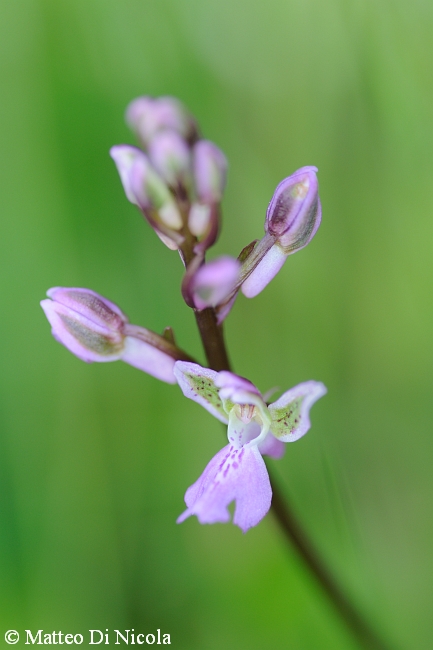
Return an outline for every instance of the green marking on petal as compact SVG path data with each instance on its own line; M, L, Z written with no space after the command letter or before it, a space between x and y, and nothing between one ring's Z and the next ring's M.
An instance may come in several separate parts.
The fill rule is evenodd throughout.
M228 416L224 409L222 400L219 396L219 393L213 381L204 375L196 374L185 372L184 375L194 392L214 408L225 418Z
M269 411L271 415L271 430L275 437L280 438L287 435L289 433L294 433L301 423L301 410L303 401L306 396L302 396L297 398L282 408L269 407Z
M223 399L222 402L225 413L226 414L230 414L231 411L235 405L235 403L228 399Z
M123 339L118 335L111 338L103 335L88 328L81 323L63 314L58 314L65 327L74 338L83 346L87 349L103 356L108 356L115 355L122 351L123 347Z

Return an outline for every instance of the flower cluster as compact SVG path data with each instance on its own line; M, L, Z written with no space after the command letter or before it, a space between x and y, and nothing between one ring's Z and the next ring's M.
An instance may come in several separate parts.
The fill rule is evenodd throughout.
M225 255L207 263L205 254L217 239L221 220L221 203L226 182L227 162L223 153L214 143L201 138L197 122L179 101L171 97L138 97L127 107L126 119L141 146L119 145L112 147L110 153L116 165L127 199L135 205L165 245L179 253L186 269L181 290L186 304L194 310L211 369L198 366L176 343L170 327L161 335L131 323L117 305L88 289L54 287L41 304L52 327L53 336L79 358L87 362L121 360L168 383L178 383L185 396L199 403L228 426L228 444L210 462L199 479L186 491L187 510L178 518L179 523L194 513L202 524L229 521L228 505L235 500L234 522L244 531L259 523L270 507L272 491L262 454L280 459L284 451L284 443L298 440L310 427L309 410L313 403L327 391L322 383L311 381L300 384L269 405L252 383L229 371L226 352L215 362L215 350L224 346L221 327L240 291L249 299L260 293L281 268L289 255L303 249L314 236L321 222L321 208L315 167L303 167L281 182L277 187L267 209L263 238L246 245L236 259Z

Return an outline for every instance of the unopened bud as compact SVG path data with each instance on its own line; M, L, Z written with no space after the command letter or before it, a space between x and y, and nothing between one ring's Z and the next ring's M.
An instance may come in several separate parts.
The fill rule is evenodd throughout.
M301 168L289 177L283 180L277 187L268 208L265 225L265 230L277 238L280 246L287 254L300 250L308 244L316 233L321 221L321 208L318 193L318 184L316 174L318 168L310 166Z
M154 98L147 96L143 96L132 101L128 106L126 112L126 119L127 123L146 148L158 131L171 130L176 132L187 141L191 142L195 139L197 131L195 121L180 101L172 97L164 97Z
M175 360L190 358L167 339L144 328L129 324L127 317L116 305L89 289L56 287L47 292L49 299L41 300L41 305L52 327L52 335L77 357L87 362L104 362L121 360L167 383L176 383L173 371Z
M110 155L115 163L127 198L132 203L138 205L138 201L131 187L131 170L136 160L142 158L147 160L144 153L136 147L128 145L115 145L110 150Z
M153 168L144 153L143 156L135 160L130 172L130 182L132 191L137 200L138 204L144 211L149 210L155 210L163 225L175 230L179 230L182 226L182 219L176 204L170 191L165 182Z
M87 362L98 361L109 361L120 359L124 345L123 329L127 319L117 306L89 289L56 287L49 290L47 294L51 300L42 300L41 305L52 327L52 335L78 357Z
M242 285L242 291L244 295L250 298L258 295L280 270L289 255L301 250L311 241L318 229L321 221L321 206L318 193L318 186L316 174L318 168L310 166L301 168L279 184L269 205L265 223L265 236L244 263L246 278ZM251 272L247 269L250 265L254 267Z
M174 131L165 130L157 133L150 143L148 152L150 160L156 170L171 187L176 188L180 185L188 186L190 182L191 164L189 148L183 138Z
M212 209L209 204L198 203L196 202L191 205L188 220L188 225L191 233L197 237L204 235L208 230L211 218Z
M141 209L144 215L160 237L171 248L176 250L179 240L176 231L180 230L183 224L181 216L173 197L165 182L152 166L148 158L140 149L126 145L120 145L110 148L110 154L116 164L127 198Z
M235 259L227 256L223 256L200 267L191 278L189 287L195 307L201 310L207 307L215 307L227 298L232 291L237 281L240 267L240 263Z
M216 145L209 141L204 140L200 140L193 146L193 172L196 192L199 202L213 204L221 201L226 182L227 166L227 161L223 153Z

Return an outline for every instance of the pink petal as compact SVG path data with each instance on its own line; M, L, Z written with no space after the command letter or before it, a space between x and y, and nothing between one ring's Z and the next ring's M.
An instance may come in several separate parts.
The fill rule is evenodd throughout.
M271 428L272 433L280 440L284 442L294 442L307 433L311 425L309 417L309 410L314 403L327 392L326 388L322 383L314 381L308 381L298 385L284 393L279 399L268 407L272 419Z
M278 439L269 432L264 441L259 444L258 447L259 450L262 455L267 455L275 459L280 459L284 455L286 448L285 443Z
M236 504L233 522L245 532L250 528L258 524L268 511L271 503L272 492L268 475L265 464L257 447L253 445L248 445L238 450L231 446L224 447L210 462L197 482L188 489L185 496L185 501L188 507L186 511L177 519L179 524L192 515L196 515L201 523L229 522L230 516L227 507L234 500Z
M228 424L228 417L224 409L215 384L215 380L218 373L207 368L204 368L197 364L189 362L177 361L174 367L174 374L183 393L186 397L200 404L213 415L222 422Z

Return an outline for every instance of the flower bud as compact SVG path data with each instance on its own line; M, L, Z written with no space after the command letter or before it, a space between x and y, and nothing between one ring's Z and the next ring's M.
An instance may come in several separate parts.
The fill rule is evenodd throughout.
M207 307L215 307L221 302L226 299L233 289L237 281L240 267L240 263L235 259L228 256L223 256L213 261L203 265L197 270L190 280L190 285L189 290L196 308L201 310Z
M110 155L116 166L126 195L129 201L138 206L138 201L131 187L131 180L130 182L131 170L135 161L140 158L146 158L143 152L136 147L125 145L119 145L111 147L110 151Z
M120 359L124 345L123 329L127 319L117 306L103 298L94 292L87 289L54 287L47 292L50 299L42 300L41 305L52 327L53 336L79 358L87 362L98 361L110 361Z
M183 225L181 216L172 195L163 179L157 174L150 164L144 153L143 156L137 158L131 168L129 180L132 191L137 200L138 206L145 211L150 210L155 210L161 223L167 227L174 230L179 230Z
M244 263L246 278L242 285L242 292L249 298L256 296L275 276L282 267L288 256L302 249L311 241L318 229L321 221L321 206L318 194L318 186L316 174L318 168L310 166L301 168L289 177L283 180L276 189L267 211L265 226L266 233L264 238ZM257 258L262 249L263 253L258 262ZM248 271L248 265L254 266L252 271Z
M318 168L310 166L301 168L289 177L283 180L277 187L268 208L265 225L265 230L276 237L280 246L286 254L296 252L306 246L316 233L321 221L321 208L318 193L318 186L316 174Z
M190 185L190 169L191 165L189 149L185 141L174 131L166 130L157 133L150 143L148 153L151 161L155 169L170 186L176 189L179 185L186 186Z
M110 148L110 154L116 165L128 200L139 207L150 224L168 247L175 250L183 239L178 232L183 224L181 216L171 193L165 182L154 169L146 155L138 148L127 145L119 145Z
M197 237L204 235L208 230L212 214L212 209L210 205L196 202L194 202L190 208L188 219L188 226L192 234Z
M188 142L192 142L196 138L197 130L195 122L193 118L188 112L179 100L172 97L164 97L154 98L147 96L143 96L132 101L128 106L126 112L126 122L135 133L146 148L158 131L171 130L176 132Z
M130 325L126 316L116 305L91 290L80 288L70 288L54 287L47 292L49 299L41 300L41 305L52 327L52 335L76 356L87 362L103 362L121 360L167 383L175 383L173 368L176 360L190 358L165 338L138 326Z
M193 146L193 173L197 198L202 203L214 204L221 201L226 182L227 165L227 161L223 153L216 145L209 141L204 140L200 140Z

